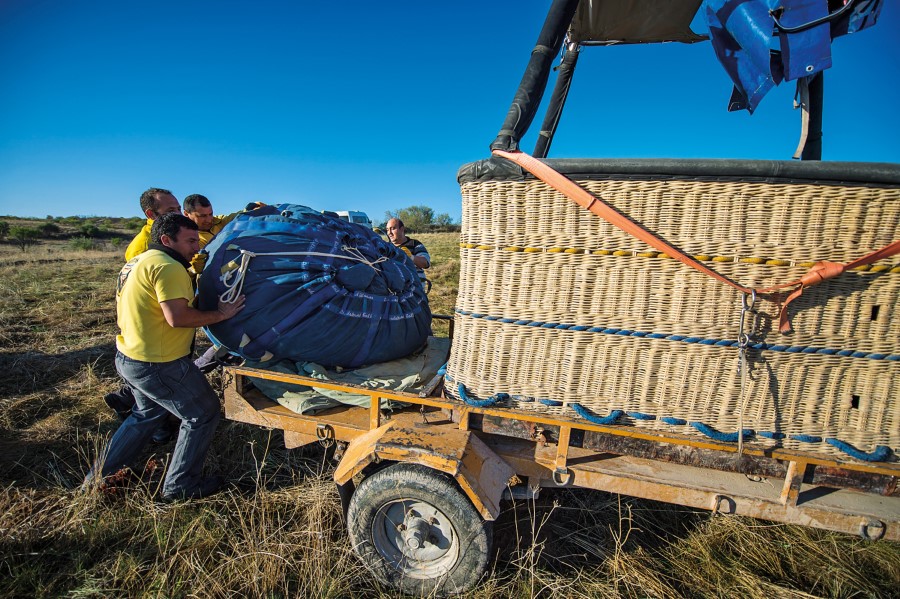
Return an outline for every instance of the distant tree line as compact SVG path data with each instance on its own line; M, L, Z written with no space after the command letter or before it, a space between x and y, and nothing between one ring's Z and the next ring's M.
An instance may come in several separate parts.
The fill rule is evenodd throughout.
M48 215L45 220L7 216L0 220L0 242L12 243L24 251L43 240L54 239L67 239L72 249L78 250L95 249L104 242L117 248L131 232L140 229L144 224L145 220L141 218L91 217L54 217ZM122 234L123 229L129 233Z
M460 225L454 222L451 216L447 213L435 214L433 209L424 205L415 205L385 212L385 221L378 226L385 230L387 221L393 218L399 218L403 223L407 231L416 233L460 231Z

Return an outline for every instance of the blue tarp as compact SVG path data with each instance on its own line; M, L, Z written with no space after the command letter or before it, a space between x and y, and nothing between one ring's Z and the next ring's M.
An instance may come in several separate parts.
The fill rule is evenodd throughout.
M834 19L827 19L829 13L828 0L704 0L705 12L711 40L719 60L733 81L734 88L728 111L747 109L752 113L768 91L783 81L813 75L831 67L831 41L836 37L861 30L875 24L881 9L881 0L850 0L854 4L843 11L839 8L833 10L831 14L839 13ZM776 19L785 28L799 28L803 30L787 33L776 26ZM800 26L822 19L820 24L807 28Z
M265 206L237 217L222 230L206 248L210 255L198 282L199 309L214 310L222 294L242 292L246 297L246 308L235 317L205 329L211 338L237 355L254 360L284 359L315 362L330 367L356 367L406 356L424 345L431 330L431 316L426 295L412 262L406 254L365 227L318 213L302 205Z

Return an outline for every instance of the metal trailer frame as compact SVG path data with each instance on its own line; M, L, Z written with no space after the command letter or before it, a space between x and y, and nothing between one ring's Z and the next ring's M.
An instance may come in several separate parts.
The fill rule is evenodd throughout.
M283 430L287 449L315 442L337 443L336 459L341 459L334 475L345 505L353 491L353 478L371 463L383 461L419 464L450 474L486 521L499 516L501 498L536 495L542 487L571 487L588 488L708 510L720 514L734 514L849 533L873 540L883 539L900 541L900 464L862 462L782 449L762 449L745 446L741 456L734 445L673 434L663 434L505 408L473 407L442 396L442 379L434 379L422 394L391 392L233 365L226 370L225 409L227 419ZM343 406L311 415L299 415L269 399L253 387L249 377L368 395L371 407ZM390 413L381 409L387 399L407 403L409 407Z

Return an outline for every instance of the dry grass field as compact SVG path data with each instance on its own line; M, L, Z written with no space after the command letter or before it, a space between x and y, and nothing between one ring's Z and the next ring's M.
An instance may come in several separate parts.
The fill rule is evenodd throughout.
M65 225L51 238L23 250L8 242L0 243L0 572L0 597L395 597L397 593L374 583L350 549L329 462L319 445L285 451L281 432L222 420L206 468L224 474L231 484L224 492L203 500L166 504L158 502L161 473L172 444L148 448L146 465L122 492L77 492L91 457L119 424L101 397L118 386L113 364L115 324L113 282L122 262L123 243L134 233L126 228L106 230L96 243L73 242L74 226ZM729 517L603 493L577 490L542 494L538 500L507 504L495 528L495 554L491 574L467 596L475 598L528 597L900 597L900 545L886 542L867 542L842 534ZM451 312L459 266L456 234L419 235L434 255L432 302L435 312ZM211 373L213 384L221 387L221 373Z

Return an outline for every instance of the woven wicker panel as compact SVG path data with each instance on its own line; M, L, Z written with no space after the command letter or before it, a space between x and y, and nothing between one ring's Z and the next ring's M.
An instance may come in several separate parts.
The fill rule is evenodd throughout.
M674 260L647 257L512 251L483 247L461 248L461 268L457 309L492 316L545 322L622 328L721 339L737 339L742 302L740 292ZM884 353L900 353L900 320L894 312L900 298L900 267L881 272L849 272L824 284L811 287L789 309L794 330L789 336L777 333L780 304L761 300L757 301L756 339L779 344ZM757 265L741 263L713 263L713 267L721 274L759 288L797 279L809 269L804 267Z
M502 392L516 396L506 404L517 409L572 415L573 402L602 417L617 409L658 418L650 421L626 416L624 422L637 427L702 435L692 426L665 424L660 417L703 423L721 432L735 432L739 425L780 438L755 437L753 442L845 456L818 438L835 438L867 451L878 445L900 448L900 318L894 318L900 292L900 265L880 263L810 288L790 307L793 335L777 333L779 303L759 300L746 323L754 342L747 378L737 374L741 296L737 291L665 256L581 208L539 181L463 183L462 262L454 344L447 377L481 399ZM900 238L900 190L845 186L670 180L657 181L613 180L584 181L580 184L647 229L743 285L760 288L797 279L818 259L847 262ZM561 401L563 406L550 406L540 400Z
M894 241L900 226L900 190L856 187L675 180L657 181L578 181L585 188L649 230L689 254L803 261L828 259L843 263ZM540 181L469 183L463 185L463 243L529 247L648 251L650 247L599 218L587 215L583 209Z
M617 423L658 431L701 435L692 426L665 424L663 417L703 423L725 434L737 431L743 410L743 428L787 437L778 441L758 435L752 442L838 455L837 451L820 439L812 444L793 437L811 436L840 439L868 452L880 444L900 449L900 416L896 407L896 390L900 384L900 362L894 361L773 351L749 352L748 375L743 383L737 369L739 361L737 348L700 345L662 339L630 337L582 331L544 329L459 315L455 323L454 347L447 373L454 383L463 382L468 394L482 399L501 391L515 396L504 404L518 409L574 416L569 403L577 403L602 418L615 409L651 416L656 420L620 419ZM539 400L563 401L563 406L547 406ZM455 383L450 385L451 395L458 396Z

